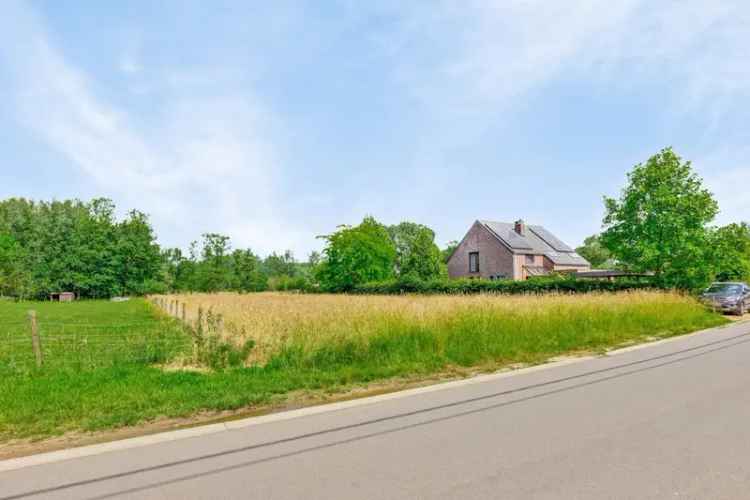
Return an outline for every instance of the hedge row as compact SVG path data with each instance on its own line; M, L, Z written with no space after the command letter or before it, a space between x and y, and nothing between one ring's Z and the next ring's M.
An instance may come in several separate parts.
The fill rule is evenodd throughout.
M611 292L629 290L654 289L660 287L649 280L623 279L612 281L589 279L579 279L568 277L556 277L552 278L533 278L526 281L498 280L494 281L473 279L445 279L424 281L415 279L398 279L367 283L355 286L349 293L364 294L379 294L383 295L411 293L424 294L471 294L485 292L512 294L567 293L582 293L602 291Z

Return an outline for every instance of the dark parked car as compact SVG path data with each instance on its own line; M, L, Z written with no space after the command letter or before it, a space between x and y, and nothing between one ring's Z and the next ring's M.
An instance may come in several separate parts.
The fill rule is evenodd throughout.
M732 312L740 315L744 315L750 307L750 288L746 283L736 282L721 282L713 284L702 293L701 297L705 303L718 310L725 312Z

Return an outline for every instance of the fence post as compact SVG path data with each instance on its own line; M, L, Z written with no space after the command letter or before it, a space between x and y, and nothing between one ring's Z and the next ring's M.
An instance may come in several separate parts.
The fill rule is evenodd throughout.
M203 324L203 309L199 305L197 315L198 315L196 325L194 330L193 345L193 360L194 364L198 364L199 361L200 349L202 347L203 329L202 322Z
M183 302L181 306L181 319L183 324L187 323L186 322L186 304Z
M39 336L36 312L37 311L31 310L28 313L30 324L32 341L32 345L35 356L36 361L36 365L38 368L42 366L43 361L40 338Z

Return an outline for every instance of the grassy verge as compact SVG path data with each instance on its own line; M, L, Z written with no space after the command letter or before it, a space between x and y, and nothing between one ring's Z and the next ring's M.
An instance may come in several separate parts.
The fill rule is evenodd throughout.
M106 363L70 366L63 362L39 370L7 372L0 379L0 441L22 438L42 438L70 431L93 431L127 426L162 417L183 417L202 411L231 410L264 403L295 390L335 390L397 376L429 376L453 366L494 368L513 363L538 363L556 355L580 350L594 351L648 337L667 337L723 324L727 320L705 309L692 299L668 293L642 292L634 293L564 297L393 297L299 296L276 294L194 296L178 298L211 307L224 314L239 343L257 339L259 352L250 356L259 364L211 372L165 371L153 364L154 360L143 356L112 356ZM35 304L43 327L45 318L69 324L77 320L87 325L130 321L133 327L117 329L101 328L92 349L101 354L108 342L117 343L121 337L143 338L143 331L176 339L185 334L176 323L159 315L142 300L126 303L84 302L73 304ZM23 323L23 315L30 305L0 303L0 324ZM70 327L66 334L81 335L80 331ZM137 354L143 345L135 343L131 345ZM29 335L21 328L14 335ZM179 349L169 355L179 356Z

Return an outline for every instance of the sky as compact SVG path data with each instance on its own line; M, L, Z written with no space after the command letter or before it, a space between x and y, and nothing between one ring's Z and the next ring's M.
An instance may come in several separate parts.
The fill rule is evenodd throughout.
M120 215L133 208L148 213L162 245L184 247L207 231L230 235L234 248L250 248L262 255L291 248L299 259L322 245L316 237L371 215L387 225L409 220L434 228L438 244L461 238L475 219L539 223L573 246L600 229L604 196L618 196L630 169L668 145L691 162L721 204L717 225L750 218L750 1L700 1L590 0L420 1L181 1L76 2L3 0L0 13L0 198L23 197L39 200L108 197L116 203Z

